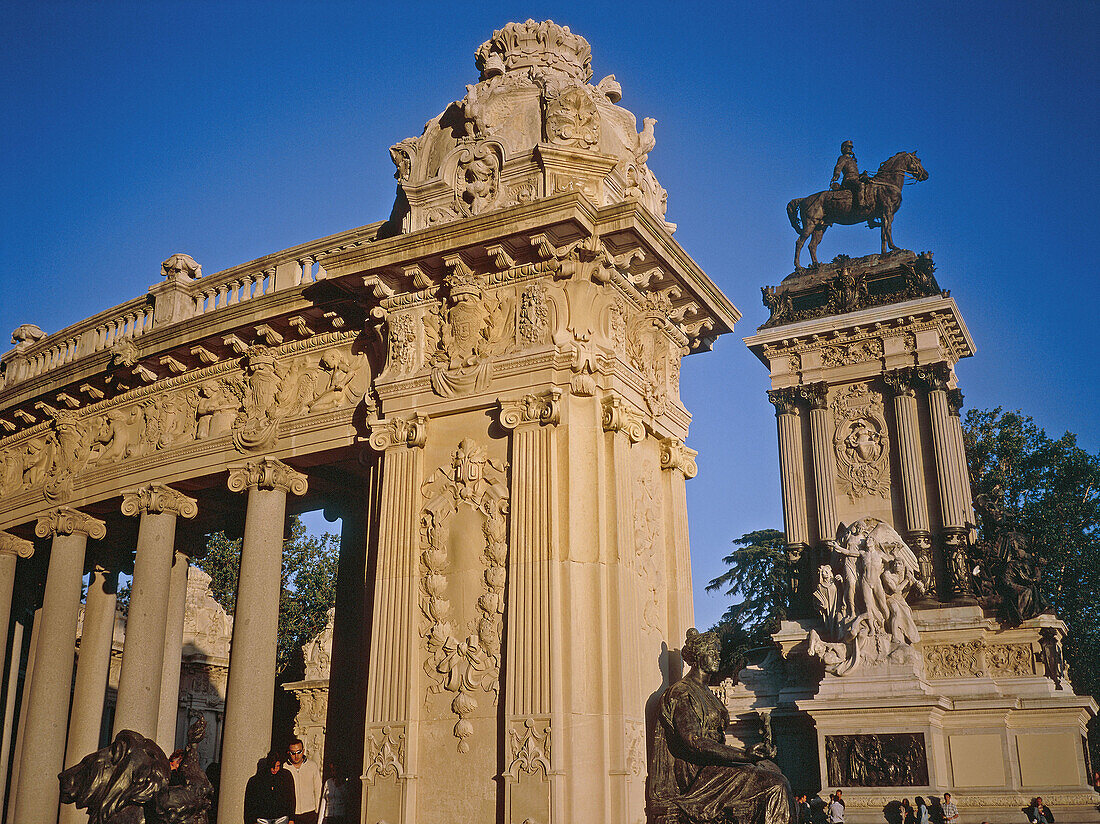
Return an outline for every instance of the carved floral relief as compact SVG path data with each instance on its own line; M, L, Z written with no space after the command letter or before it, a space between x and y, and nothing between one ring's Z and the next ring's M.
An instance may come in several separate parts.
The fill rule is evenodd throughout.
M428 694L452 693L451 711L458 717L454 730L460 753L469 752L473 726L468 717L478 706L475 693L490 692L495 703L499 688L507 552L508 488L505 463L488 459L485 449L469 438L460 442L449 465L436 470L423 485L423 494L428 500L421 514L421 566L420 607L427 624L422 632L428 653L423 667L429 679ZM451 604L449 589L453 549L450 530L461 509L475 514L482 522L483 543L480 561L483 567L482 592L470 611L470 604ZM473 617L464 628L455 609Z

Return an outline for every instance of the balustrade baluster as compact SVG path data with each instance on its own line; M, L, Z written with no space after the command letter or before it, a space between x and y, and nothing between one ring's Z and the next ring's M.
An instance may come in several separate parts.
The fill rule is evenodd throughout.
M228 290L228 298L227 305L232 305L239 302L239 292L241 281L237 280L233 280L227 284Z
M227 305L228 295L228 285L224 283L217 286L217 295L215 308L223 308Z

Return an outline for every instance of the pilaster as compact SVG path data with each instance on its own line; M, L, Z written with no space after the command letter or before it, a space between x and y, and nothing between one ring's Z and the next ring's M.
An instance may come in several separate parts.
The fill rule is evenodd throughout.
M365 821L385 820L394 824L414 824L416 820L416 790L417 722L421 703L418 659L419 503L428 420L423 415L390 419L371 422L370 447L382 453L382 481L371 644L366 697L363 788L363 814Z
M556 497L555 446L556 429L561 420L561 390L555 387L543 393L525 395L520 400L499 400L501 426L512 431L511 448L510 539L507 579L509 586L506 615L504 707L506 746L505 768L502 773L505 795L506 821L518 823L527 820L550 821L554 784L560 783L561 771L552 769L552 731L564 729L561 704L552 698L561 695L561 671L556 658L554 636L562 630L553 620L550 608L555 596L553 568L557 558L554 507Z

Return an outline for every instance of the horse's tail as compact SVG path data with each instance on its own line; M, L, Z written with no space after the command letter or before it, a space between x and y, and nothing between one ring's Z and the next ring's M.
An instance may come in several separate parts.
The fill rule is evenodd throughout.
M787 205L787 215L794 230L801 235L803 228L798 213L803 198L797 198L790 201Z

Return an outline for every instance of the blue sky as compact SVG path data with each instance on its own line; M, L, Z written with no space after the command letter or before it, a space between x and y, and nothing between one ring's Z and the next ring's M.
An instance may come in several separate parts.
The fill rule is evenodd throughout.
M8 2L0 5L0 295L0 331L31 321L50 331L145 292L159 277L159 263L174 251L188 252L209 272L389 215L395 191L388 146L412 134L475 81L474 49L508 20L552 18L590 40L596 79L613 72L623 87L622 106L659 121L649 165L669 192L668 219L680 225L675 236L745 314L742 323L709 354L690 357L683 368L683 399L695 416L689 444L700 451L700 475L688 485L698 624L709 625L725 606L703 590L736 536L781 523L775 432L766 372L739 341L766 318L758 289L790 272L794 238L784 212L786 201L826 186L842 139L853 139L861 166L871 169L898 150L916 150L930 174L928 182L907 188L893 236L901 247L935 251L939 282L956 297L979 351L957 368L968 406L1021 408L1055 436L1068 429L1093 453L1100 449L1096 249L1099 3L495 3L469 4ZM821 242L821 258L876 252L878 234L861 227L833 227Z

